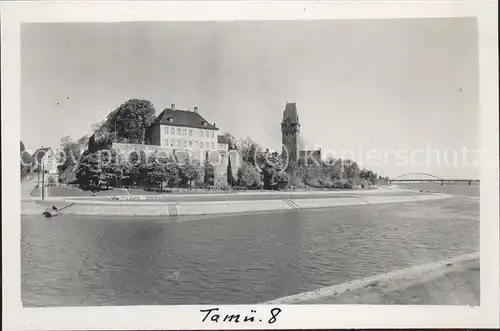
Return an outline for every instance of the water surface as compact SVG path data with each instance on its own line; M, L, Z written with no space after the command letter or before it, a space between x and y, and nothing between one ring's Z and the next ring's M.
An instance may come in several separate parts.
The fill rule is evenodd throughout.
M312 210L218 216L162 218L93 217L60 216L50 219L35 216L22 217L22 301L25 306L130 305L174 304L252 304L413 265L434 261L479 250L479 186L422 184L414 187L456 194L456 198L434 201Z

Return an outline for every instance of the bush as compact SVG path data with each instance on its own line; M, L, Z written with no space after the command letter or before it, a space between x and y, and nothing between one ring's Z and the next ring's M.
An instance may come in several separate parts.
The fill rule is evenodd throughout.
M360 187L363 188L369 188L370 186L370 184L368 180L360 180L359 183Z
M261 176L257 169L252 165L248 163L243 163L239 169L237 173L238 181L238 187L253 188L257 188L261 186L262 182Z
M226 184L218 185L214 187L217 190L229 191L230 187L227 183Z
M220 187L229 187L228 181L227 178L227 174L222 176L220 175L215 176L214 183L215 186Z
M208 185L203 182L196 181L195 184L195 188L198 189L207 189Z
M349 181L344 179L334 180L328 188L341 189L351 189L353 188L353 184Z

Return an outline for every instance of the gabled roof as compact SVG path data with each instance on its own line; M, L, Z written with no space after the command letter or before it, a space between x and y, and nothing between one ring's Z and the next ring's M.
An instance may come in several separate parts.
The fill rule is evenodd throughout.
M48 148L40 148L35 151L33 155L34 160L38 163L41 163L42 158L46 155L46 153L50 151L51 152L54 154L51 148L50 147Z
M292 123L299 123L298 116L297 108L295 103L287 103L284 111L283 112L283 121L284 123L287 119Z
M154 123L157 124L180 126L204 129L217 130L219 129L213 124L211 124L206 120L198 113L193 111L180 110L176 109L174 110L167 108L160 113L155 120ZM173 122L168 121L169 118L173 118Z

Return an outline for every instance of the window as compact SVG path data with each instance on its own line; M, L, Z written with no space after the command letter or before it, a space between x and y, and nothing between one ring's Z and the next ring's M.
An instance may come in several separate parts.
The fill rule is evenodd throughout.
M177 135L181 136L179 135L181 135L181 131L180 128L177 128Z
M214 143L211 143L212 149L214 149L215 148Z
M184 140L184 148L188 147L187 146L187 142L188 141Z
M184 129L183 131L183 135L186 136L187 136L187 129Z
M181 141L179 140L177 140L177 147L180 147L181 145Z
M192 144L193 145L191 140L190 142L189 140L189 148L192 148ZM190 131L191 131L191 130L190 129Z
M189 136L192 136L192 131L193 130L189 129Z
M214 138L214 132L212 130L211 134L211 138Z
M200 142L200 149L203 149L203 142Z
M209 131L205 131L205 137L207 137L208 139L209 135Z
M175 135L175 128L171 128L171 134L174 135Z
M203 137L203 130L200 130L200 137Z
M167 136L169 133L169 128L167 127L166 126L164 131Z
M173 147L174 147L175 141L173 140L170 141L170 146Z

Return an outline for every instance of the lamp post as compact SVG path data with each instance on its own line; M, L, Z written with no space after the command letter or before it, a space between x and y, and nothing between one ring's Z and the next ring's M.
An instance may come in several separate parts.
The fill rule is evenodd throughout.
M42 193L42 199L43 201L45 197L45 193L44 178L44 163L42 158L42 187L41 185Z

